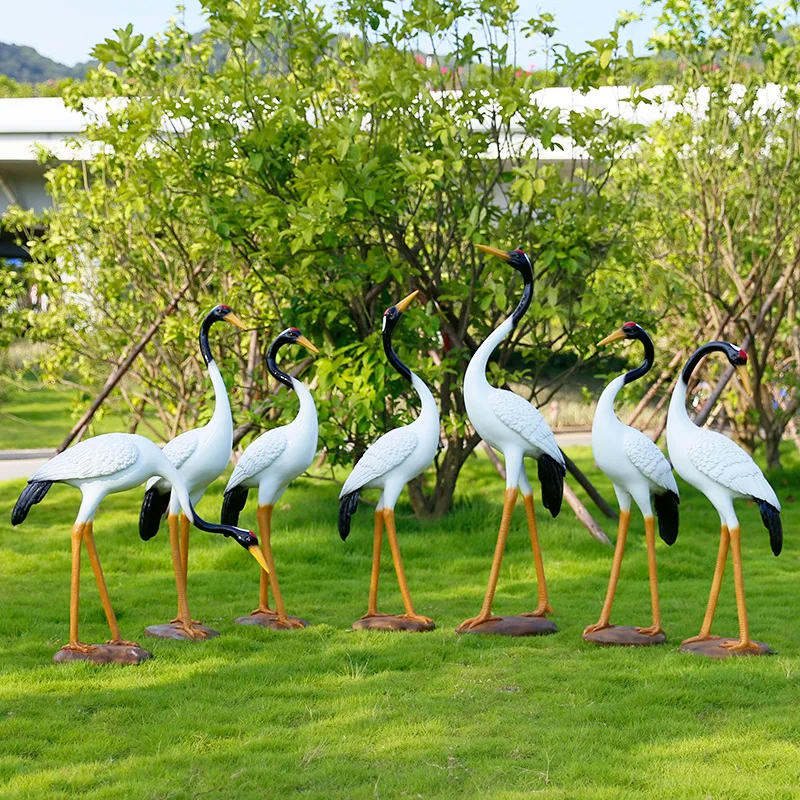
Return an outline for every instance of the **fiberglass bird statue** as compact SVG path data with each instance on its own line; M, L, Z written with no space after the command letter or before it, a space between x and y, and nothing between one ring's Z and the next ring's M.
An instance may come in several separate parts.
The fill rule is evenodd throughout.
M393 368L412 384L421 401L421 410L416 420L409 425L389 431L369 447L348 477L341 491L338 525L341 538L345 541L349 534L352 516L355 512L361 490L379 488L381 492L374 516L373 557L368 612L352 625L354 629L426 631L436 628L432 620L416 613L410 596L397 539L394 511L395 505L406 483L423 472L432 462L438 446L440 434L438 409L432 394L426 384L399 359L392 346L392 333L405 310L419 292L415 291L384 312L382 334L384 351ZM401 615L381 614L377 609L378 588L383 531L385 526L406 614Z
M706 496L721 517L721 531L718 555L707 608L699 635L685 640L681 649L716 657L728 655L763 654L771 652L768 645L750 639L744 590L739 524L732 501L737 498L750 498L758 504L763 522L769 533L772 551L777 556L781 553L783 536L779 501L774 491L753 459L735 443L720 433L700 428L690 419L686 409L687 390L692 373L702 359L711 352L722 352L737 370L746 393L751 394L749 377L746 369L747 355L741 348L726 342L714 341L702 346L689 358L673 391L669 407L666 431L669 456L678 475ZM735 591L739 625L739 638L722 638L710 635L729 547L732 551Z
M601 341L598 347L624 338L640 341L644 347L644 361L640 366L612 380L604 390L598 402L592 425L592 448L596 463L612 481L620 509L618 534L609 584L599 620L585 629L583 639L600 644L639 645L661 644L666 640L661 625L656 562L654 508L661 537L669 546L675 542L678 531L678 488L669 463L655 443L642 432L621 422L614 412L614 401L621 388L643 376L653 367L654 351L652 340L642 327L633 322L626 322L622 327ZM649 627L615 626L609 622L623 557L630 519L631 499L635 501L644 518L653 624Z
M291 423L267 431L249 445L239 460L225 489L221 517L222 523L235 525L246 503L249 489L257 489L258 498L257 517L263 553L269 569L269 575L261 571L259 605L250 615L234 620L241 624L256 624L276 630L288 630L305 627L308 623L300 618L287 616L275 568L271 545L271 523L274 504L280 499L290 482L306 471L311 464L317 451L318 429L317 411L311 393L301 381L288 375L277 366L276 360L280 348L288 344L300 344L315 353L320 351L296 328L288 328L278 335L269 348L266 361L269 372L278 381L297 394L300 404L298 414ZM269 587L273 592L276 610L269 609Z
M242 329L246 327L227 305L216 305L206 316L201 326L199 337L200 350L214 389L216 407L210 420L204 427L184 432L167 443L162 452L178 470L185 482L193 505L198 504L210 484L224 472L230 460L233 438L233 424L230 405L224 380L211 352L208 336L211 328L216 322L224 321ZM169 536L173 560L179 553L179 560L173 564L175 574L178 604L178 617L169 623L153 625L146 629L146 634L152 637L197 641L217 636L218 632L191 619L187 597L188 552L189 546L189 519L182 513L177 493L164 478L154 478L148 482L141 509L139 530L142 540L149 540L157 534L163 515L168 515ZM180 525L180 546L177 545Z
M566 471L564 458L550 429L539 411L525 399L510 391L493 387L487 382L486 369L491 354L516 326L530 305L533 285L532 265L527 255L520 249L507 252L478 244L480 249L503 260L521 273L524 282L523 295L513 313L488 336L470 360L464 380L464 398L468 416L477 433L492 447L504 454L507 485L501 523L488 584L482 608L478 616L464 621L456 630L460 633L487 633L517 636L553 633L558 629L545 615L552 610L549 603L535 517L533 497L524 466L524 457L537 459L543 504L554 518L560 512L563 494L563 482ZM516 616L498 617L492 615L492 605L518 490L522 492L528 524L538 582L538 605L534 611Z
M72 562L70 608L70 640L54 657L55 661L86 660L102 663L113 661L124 663L139 663L151 655L136 644L122 639L106 586L93 538L93 520L98 507L106 495L134 488L155 475L168 481L175 489L180 507L189 521L202 530L231 537L248 550L261 565L266 568L256 537L249 531L235 527L208 523L194 512L185 482L173 464L153 442L136 434L112 433L88 439L58 454L44 465L29 479L12 512L12 525L18 525L25 520L31 507L41 501L54 483L65 483L81 490L82 500L72 531ZM112 638L106 645L90 645L80 641L78 633L81 543L86 545ZM178 541L173 540L173 553Z

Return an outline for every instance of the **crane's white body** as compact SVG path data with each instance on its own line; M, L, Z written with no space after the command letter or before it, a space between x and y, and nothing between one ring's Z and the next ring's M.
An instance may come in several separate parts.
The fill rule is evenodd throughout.
M722 523L730 529L738 528L739 524L733 505L733 499L749 497L765 501L780 511L780 504L774 491L753 459L741 448L725 436L717 432L700 428L692 422L686 410L687 385L681 376L677 382L670 401L666 430L668 451L675 470L685 481L703 493L717 510Z
M643 432L622 423L614 413L614 400L626 381L624 374L610 382L601 395L594 416L592 430L592 447L595 460L600 469L611 479L621 511L630 511L632 497L645 517L653 517L651 494L662 494L669 491L679 494L677 485L669 463L659 448Z
M503 453L506 463L507 488L520 489L526 496L532 492L523 466L523 458L528 457L537 458L546 453L564 467L565 461L552 432L539 411L525 399L512 392L491 386L486 377L486 367L491 354L514 327L513 320L510 316L490 334L472 357L467 368L464 381L464 396L467 413L472 424L477 432L491 447Z
M306 386L295 378L291 378L293 388L299 399L300 405L298 413L294 420L287 425L272 429L264 433L248 446L236 466L229 480L226 492L240 485L249 488L258 488L258 506L275 504L292 481L308 469L316 455L318 440L318 418L312 395Z
M233 423L229 400L224 380L217 364L213 359L208 363L207 368L215 392L215 409L211 419L205 426L185 432L174 438L164 446L163 453L178 470L185 482L194 506L198 503L211 483L225 471L230 460L233 441ZM170 498L169 515L177 515L181 507L174 486ZM170 488L166 481L154 479L147 483L147 490L156 485L161 493L166 493Z
M105 496L137 487L155 475L173 487L179 506L190 521L194 520L189 494L185 483L178 471L158 446L146 438L135 434L111 433L97 436L79 443L57 455L45 464L30 478L29 482L48 481L64 483L79 488L83 496L76 522L81 523L92 521L99 506Z
M421 401L422 406L418 418L411 424L388 432L370 446L349 475L340 493L340 498L356 490L378 488L382 490L377 509L393 509L406 483L423 472L434 459L440 439L439 412L433 396L426 384L412 371L411 382Z

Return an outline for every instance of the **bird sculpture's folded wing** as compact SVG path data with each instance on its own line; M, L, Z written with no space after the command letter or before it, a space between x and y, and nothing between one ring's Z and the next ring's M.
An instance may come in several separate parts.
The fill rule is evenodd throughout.
M660 449L650 438L640 431L634 428L629 428L623 434L623 447L625 453L633 465L647 478L653 483L667 491L673 492L679 496L678 487L669 462Z
M406 428L399 428L388 432L369 447L348 477L340 493L340 498L363 487L386 474L401 464L413 453L417 445L417 436Z
M495 390L491 394L489 400L490 408L501 422L524 439L535 448L550 456L563 466L565 462L554 436L542 415L533 405L522 397L508 390Z
M51 481L86 480L105 477L118 473L134 465L139 457L139 451L128 434L113 433L98 436L81 442L57 455L45 464L31 477L29 481Z
M180 469L196 450L199 443L199 437L196 430L191 430L183 433L169 441L162 449L162 451L176 468ZM169 487L168 483L158 476L154 476L146 484L147 491L156 484L159 484L159 491L168 491Z
M247 448L238 462L226 487L226 492L234 488L244 481L266 469L280 457L287 445L286 436L280 428L275 428L264 433Z
M691 463L704 475L723 486L743 496L765 501L779 511L781 507L774 491L753 459L740 447L725 436L714 431L698 429L697 433L686 452Z

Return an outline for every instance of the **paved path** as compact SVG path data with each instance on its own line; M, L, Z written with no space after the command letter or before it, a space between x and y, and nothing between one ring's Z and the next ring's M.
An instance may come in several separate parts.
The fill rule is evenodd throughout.
M41 449L39 450L0 450L0 481L28 478L43 464L56 453L54 449ZM591 434L589 430L578 430L556 433L556 440L561 447L578 446L591 446Z

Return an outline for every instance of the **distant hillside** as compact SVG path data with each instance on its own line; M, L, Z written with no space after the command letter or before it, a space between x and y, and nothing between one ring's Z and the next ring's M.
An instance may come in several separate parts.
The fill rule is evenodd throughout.
M66 78L82 78L92 63L88 62L70 67L41 55L32 47L0 42L0 74L22 83L38 83Z

